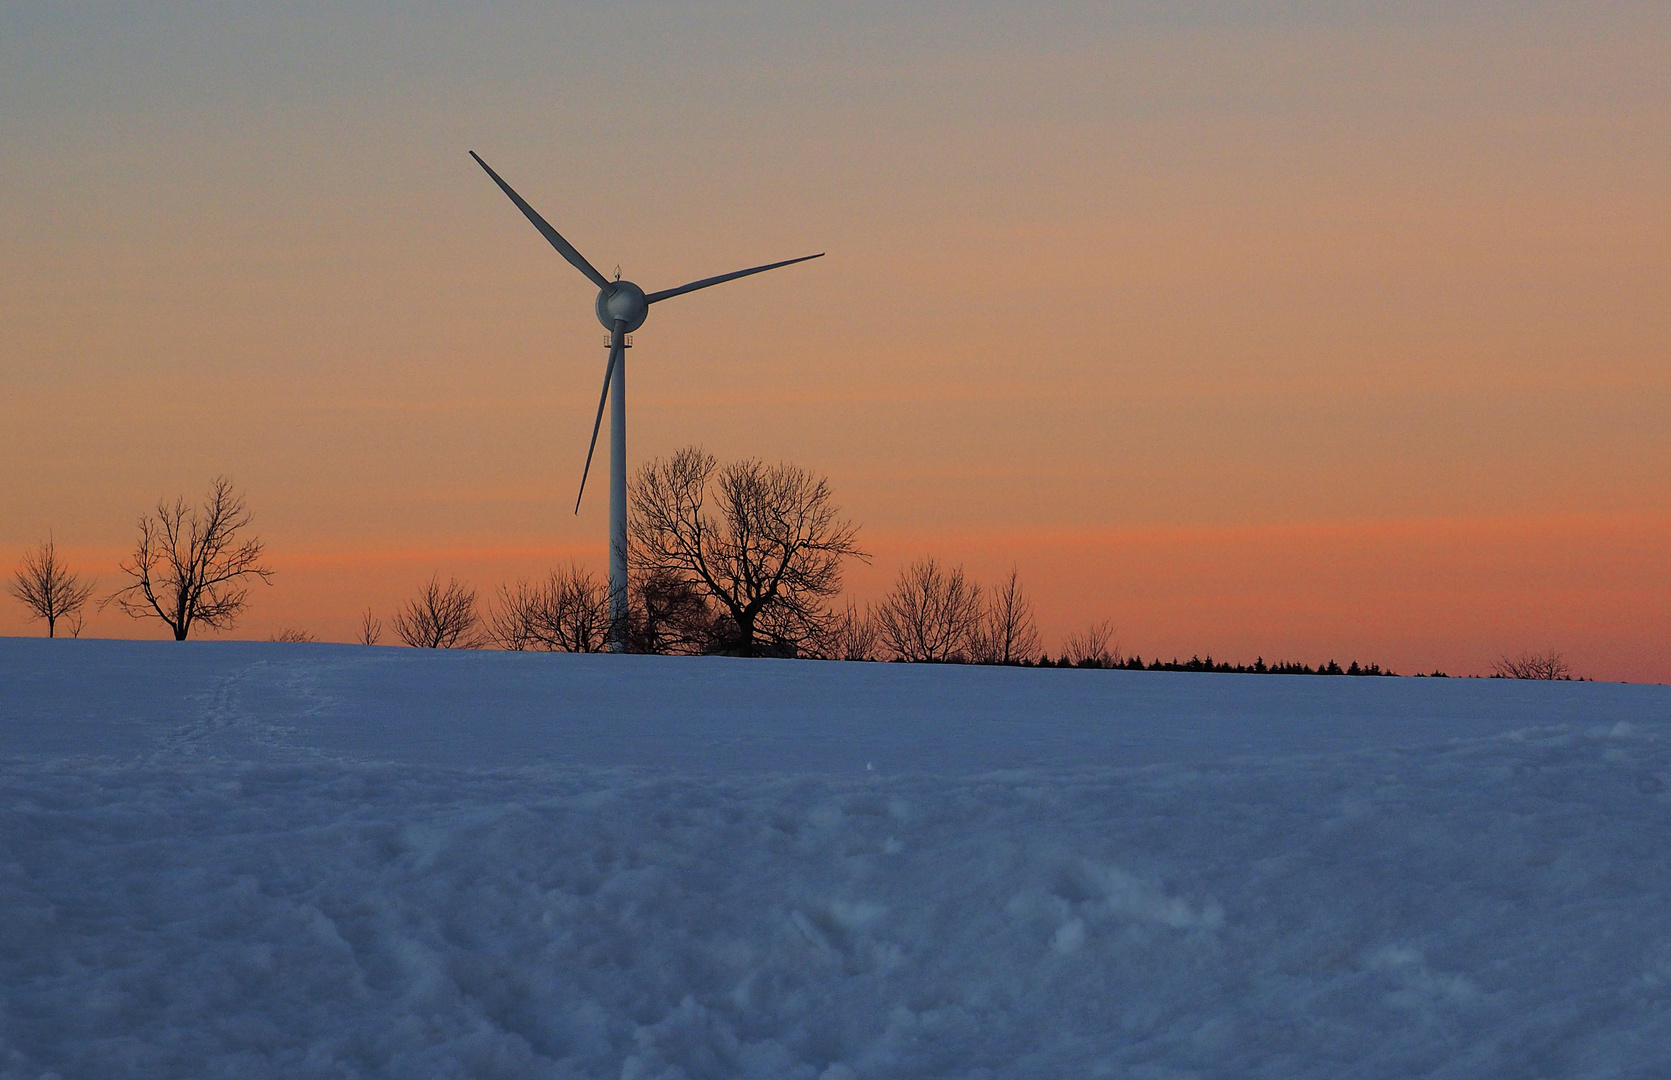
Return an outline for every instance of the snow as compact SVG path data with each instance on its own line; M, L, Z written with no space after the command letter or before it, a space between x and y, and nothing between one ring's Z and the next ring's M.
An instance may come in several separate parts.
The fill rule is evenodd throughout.
M0 641L0 1077L545 1077L698 1078L1671 1076L1671 688L1618 685L1020 670L770 661L427 652L342 645Z

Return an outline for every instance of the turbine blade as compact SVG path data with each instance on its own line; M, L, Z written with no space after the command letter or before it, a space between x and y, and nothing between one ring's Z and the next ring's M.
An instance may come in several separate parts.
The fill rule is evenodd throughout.
M624 351L626 322L617 319L612 332L611 344L602 391L586 459L574 513L578 514L579 508L600 428L614 369L618 359Z
M566 260L606 293L613 293L614 285L593 267L567 240L524 200L474 151L468 152L548 241Z
M673 297L743 277L821 257L825 253L819 253L813 255L781 261L695 281L678 287L656 292L646 296L646 303L650 304Z

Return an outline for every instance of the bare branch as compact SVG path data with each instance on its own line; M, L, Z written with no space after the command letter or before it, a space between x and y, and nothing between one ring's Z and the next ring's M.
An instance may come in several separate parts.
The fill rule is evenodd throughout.
M269 584L274 572L260 562L265 548L259 538L239 539L253 519L229 477L215 477L201 507L192 509L181 496L171 504L160 498L153 515L143 515L138 524L139 538L131 561L119 565L132 582L101 601L100 608L113 603L133 618L157 618L171 629L176 640L185 640L195 624L222 631L232 628L247 605L248 590L243 583L252 578Z
M651 654L698 655L710 651L725 635L704 588L697 582L671 570L653 565L639 557L630 562L630 608L629 647L632 652Z
M80 611L96 585L96 581L84 584L57 559L54 541L50 538L35 551L26 553L7 590L28 608L31 618L46 621L49 638L54 637L57 621L61 618L70 618L74 637L79 635L81 624Z
M521 579L513 586L500 585L497 605L489 620L486 632L488 639L499 647L516 651L594 652L603 650L608 639L609 610L607 585L599 581L591 572L575 564L563 570L553 570L545 582L533 584Z
M962 567L943 568L931 557L926 557L901 571L894 587L876 611L882 640L898 659L913 662L961 662L967 658L982 616L981 591L974 583L966 581Z
M420 594L393 617L393 629L408 646L434 648L477 648L482 643L475 633L479 623L475 591L453 579L445 586L441 586L437 575L431 578Z
M1006 580L991 590L983 617L973 639L971 657L975 662L991 664L1014 664L1039 657L1039 637L1031 602L1026 596L1019 583L1017 570L1013 567Z
M1573 679L1572 668L1556 650L1550 649L1546 653L1524 652L1515 657L1503 656L1493 665L1496 676L1507 678L1538 680L1565 681Z
M1090 668L1106 668L1118 666L1122 659L1119 649L1111 644L1114 633L1112 620L1103 620L1081 631L1069 635L1064 645L1064 658L1075 667Z
M817 638L812 649L815 655L823 659L853 661L872 661L878 659L880 642L879 624L874 612L868 605L862 610L850 599L842 611L831 619L824 633Z
M363 613L358 641L362 645L373 645L378 642L383 628L381 620L374 617L372 610L368 607Z

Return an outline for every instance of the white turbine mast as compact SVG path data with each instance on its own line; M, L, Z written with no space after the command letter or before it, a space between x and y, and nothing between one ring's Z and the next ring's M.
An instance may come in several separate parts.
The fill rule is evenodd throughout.
M613 396L611 412L610 473L609 650L624 653L628 628L625 369L626 335L638 329L644 322L651 304L735 279L819 257L822 253L776 262L694 281L677 287L646 294L636 283L621 279L619 266L612 281L604 277L554 228L473 151L468 152L556 250L599 289L594 308L598 319L610 333L608 357L600 400L574 509L577 514L606 405Z

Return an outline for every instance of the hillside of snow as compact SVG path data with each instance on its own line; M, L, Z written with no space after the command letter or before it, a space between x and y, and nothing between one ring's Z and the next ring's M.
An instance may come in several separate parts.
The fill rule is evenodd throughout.
M1671 1071L1671 688L1599 684L1223 675L423 651L347 645L0 640L0 1077L578 1077L632 1080L1074 1077L1664 1077Z

